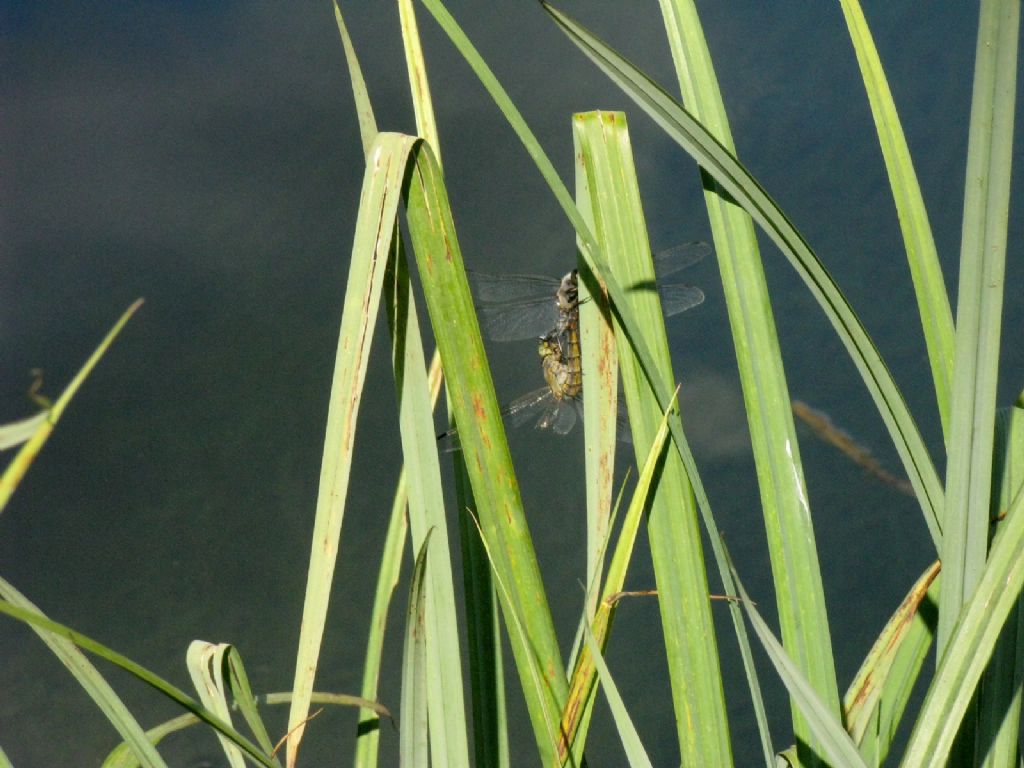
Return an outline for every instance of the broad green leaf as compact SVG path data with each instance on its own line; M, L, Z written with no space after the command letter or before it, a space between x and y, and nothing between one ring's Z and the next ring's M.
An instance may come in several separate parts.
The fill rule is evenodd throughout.
M879 56L858 0L840 0L869 101L900 223L932 372L939 415L945 436L949 434L949 414L953 372L954 330L951 308L927 213L904 134Z
M826 607L814 531L785 375L768 289L751 218L712 181L705 178L705 198L714 239L735 349L756 466L782 636L787 650L824 702L839 715L839 700ZM694 0L661 0L661 8L684 103L726 150L735 151L724 104ZM814 764L819 751L794 701L791 706L796 740L803 763ZM768 749L767 724L759 722L763 751Z
M507 626L516 615L524 630L508 632L543 764L553 763L556 739L552 737L568 689L563 665L522 504L487 363L449 205L440 173L428 145L419 143L413 156L416 168L410 169L406 202L410 234L429 315L440 352L453 413L471 483L481 530L498 574L507 588L499 593Z
M942 488L920 434L899 391L873 343L845 298L807 243L766 192L732 154L715 139L698 121L663 90L601 40L560 12L545 4L545 8L574 43L688 153L693 157L707 174L742 206L777 245L807 285L837 331L863 378L893 439L916 493L934 542L938 545L941 535Z
M675 450L663 459L655 494L649 506L648 530L659 600L681 757L684 764L706 763L723 766L731 763L728 725L694 495L679 454ZM637 286L624 296L630 311L638 321L639 335L653 352L661 381L674 380L663 315L655 284L655 276L625 118L621 113L594 112L575 116L574 127L585 173L598 242L610 257L611 272L623 286ZM624 389L638 465L644 461L657 433L661 408L616 316L615 327Z
M1019 0L982 0L980 10L968 151L957 314L956 344L946 480L945 526L941 552L943 567L943 589L941 593L937 650L940 657L945 653L948 638L965 602L971 598L985 564L988 539L994 429L1010 185L1020 9Z
M294 683L294 697L289 715L287 765L291 768L295 765L309 709L309 697L313 688L340 539L354 447L354 437L365 374L379 306L386 262L390 249L408 156L417 139L395 134L380 134L368 154L343 309L340 334L329 403L326 433Z

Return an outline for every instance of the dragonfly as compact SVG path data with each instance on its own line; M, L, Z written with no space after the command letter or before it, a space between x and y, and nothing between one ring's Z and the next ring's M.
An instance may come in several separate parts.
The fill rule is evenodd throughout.
M560 278L526 274L502 275L469 271L468 276L476 298L485 335L495 341L510 341L544 337L550 335L561 336L578 315L578 277L575 269ZM712 252L711 246L701 241L678 245L655 254L653 258L662 308L667 318L697 306L703 302L705 296L699 287L679 283L661 284L662 279L696 263Z

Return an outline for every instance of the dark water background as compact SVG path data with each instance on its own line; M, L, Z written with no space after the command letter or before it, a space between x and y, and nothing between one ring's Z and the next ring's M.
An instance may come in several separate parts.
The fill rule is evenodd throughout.
M82 390L0 520L0 572L53 617L97 638L186 688L185 648L194 637L238 644L257 690L285 690L291 685L333 359L362 170L362 154L344 61L329 2L312 3L5 3L0 6L3 106L0 241L0 421L27 416L30 368L44 368L48 394L57 394L127 304L142 295L147 303ZM837 3L771 5L739 0L700 8L741 157L787 211L843 287L885 356L937 458L942 441L902 243L864 93ZM576 52L533 3L451 5L571 184L573 110L627 109L653 247L710 237L694 165ZM428 14L418 10L435 97L449 188L465 260L479 270L560 274L573 262L573 233L498 112ZM845 688L884 621L934 553L916 505L803 432L803 456L827 592L840 686ZM865 3L916 164L950 289L955 294L976 21L971 4ZM672 323L670 340L687 399L684 419L719 523L753 595L772 614L770 575L742 403L716 266L709 258L685 276L705 289L707 303ZM376 565L400 460L387 343L373 350L319 689L357 692ZM113 730L35 636L15 622L0 618L0 743L17 766L95 765L117 741ZM792 394L825 411L894 470L899 466L881 421L829 325L782 257L767 242L763 250ZM560 441L525 429L512 437L532 531L566 654L581 601L583 495L580 435ZM676 765L675 735L661 655L656 604L640 600L623 605L608 655L654 764ZM382 129L413 132L396 12L390 3L349 3L346 12ZM668 85L672 66L654 3L570 2L563 5ZM757 737L724 607L716 609L737 764L756 761ZM311 725L303 755L314 765L349 764L355 714L335 710ZM1014 398L1024 380L1021 292L1006 292L1001 403ZM504 400L539 385L534 346L526 343L496 347L495 379ZM111 671L113 684L148 727L178 710L126 676ZM200 734L168 741L168 760L182 766L217 754L212 736ZM767 667L764 678L777 748L788 745L788 703ZM592 734L593 765L620 764L622 756L612 729L601 719ZM513 693L515 765L536 762L524 711ZM397 710L400 649L396 634L388 649L380 700ZM1007 285L1019 286L1021 218L1011 215ZM642 553L628 586L652 586L649 558ZM384 765L395 759L398 734L384 729Z

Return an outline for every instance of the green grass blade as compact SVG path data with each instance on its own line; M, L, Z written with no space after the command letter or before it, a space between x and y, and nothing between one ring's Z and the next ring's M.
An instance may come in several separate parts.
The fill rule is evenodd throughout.
M902 764L903 768L944 765L961 722L1010 612L1017 606L1024 581L1024 559L1020 554L1024 549L1024 492L1018 492L995 536L988 560L976 589L954 628L912 732Z
M757 610L739 579L738 575L733 568L733 576L738 589L742 604L755 631L780 677L792 697L801 708L807 723L814 733L818 747L821 751L818 756L829 764L848 768L867 767L856 746L829 704L821 700L811 684L803 675L797 664L788 655Z
M587 405L583 413L584 430L585 486L587 490L586 547L587 558L586 581L587 585L601 585L602 554L608 538L612 505L616 444L618 393L618 361L610 308L604 291L595 286L595 292L590 291L587 278L578 281L580 349L582 370L587 372L582 379L584 401ZM576 200L581 214L591 228L595 225L591 201L594 191L590 189L586 170L583 166L579 132L574 130L574 155L576 159ZM587 616L593 621L599 595L597 588L588 591ZM578 265L584 278L588 275L585 262Z
M0 451L10 449L28 441L47 420L47 410L42 410L32 416L0 426Z
M429 628L427 648L428 668L427 679L431 729L430 744L433 763L452 767L469 766L467 726L463 694L460 643L450 551L433 417L433 405L429 394L421 336L403 248L398 253L385 277L388 321L393 340L393 359L399 403L399 420L409 494L409 519L414 552L419 550L429 532L433 532L432 554L426 567L426 588L430 597L425 603L426 621Z
M408 501L408 489L404 467L398 481L381 558L371 616L360 696L372 700L377 697L383 647L387 626L388 611L394 591L398 583L403 558L408 527L406 508ZM377 765L380 733L380 715L371 709L362 709L359 714L356 749L354 765L360 768L373 768Z
M30 625L72 673L122 735L128 738L122 728L134 719L110 688L91 665L83 666L81 658L65 658L64 651L71 646L90 652L119 667L164 695L224 735L240 748L256 763L267 768L277 768L276 763L258 747L180 689L124 656L90 638L46 617L6 581L0 578L0 612L13 617ZM133 748L146 757L142 765L165 766L164 762L156 754L143 733L141 737L145 744L135 742L136 734L130 734Z
M442 165L440 144L429 85L415 13L413 0L398 0L398 6L405 56L418 135L424 138L433 149L438 164Z
M648 527L682 762L725 766L732 762L717 648L694 496L679 454L674 451L664 458L649 514ZM625 117L620 113L593 112L575 116L574 127L586 170L598 240L609 255L612 273L622 285L641 286L627 293L627 303L639 323L639 334L656 354L656 370L662 381L674 379L661 305L656 291L642 288L656 283ZM618 323L616 323L621 372L638 465L644 461L657 431L662 410Z
M916 582L883 629L846 692L843 708L847 730L858 746L863 757L874 765L881 765L886 758L902 716L934 637L938 594L939 564L936 560Z
M507 625L513 612L522 618L524 633L509 631L511 643L543 764L553 763L554 731L567 690L564 667L527 525L482 342L449 205L440 172L427 144L419 143L415 155L415 167L410 171L406 201L409 228L428 312L440 352L450 399L485 541L495 561L494 569L507 586L508 599L501 597ZM543 670L539 680L534 669Z
M102 675L77 647L75 638L57 629L67 629L46 619L36 606L7 581L0 578L0 611L26 622L75 678L124 740L128 748L142 766L157 768L167 768L165 763L147 737L143 729Z
M977 702L977 731L975 743L984 753L975 755L975 763L990 768L1018 765L1019 735L1021 724L1021 697L1024 686L1024 612L1019 601L1006 622L980 686ZM992 511L1005 510L1024 486L1024 408L1010 407L998 411L995 434L995 465L993 475L997 501Z
M953 369L954 341L954 325L948 296L925 206L904 134L879 56L858 0L840 0L871 108L897 211L916 297L933 378L939 415L945 436L949 436L949 416Z
M38 427L24 444L0 476L0 515L2 513L14 491L49 437L65 409L84 381L122 330L125 325L143 303L143 299L138 299L125 311L52 406L48 409L45 421Z
M625 298L626 292L609 270L600 246L549 159L517 109L490 69L454 19L439 0L423 0L424 4L435 18L474 71L517 135L577 233L579 249L587 267L604 285L611 299L613 308L629 339L657 397L660 412L666 408L672 396L672 388L658 376L653 357ZM678 444L684 442L681 427L676 419L671 419L670 426L674 441Z
M731 326L758 478L782 634L787 650L822 699L838 716L840 709L825 599L814 533L790 401L769 294L751 218L711 182L705 184L705 194ZM728 119L695 4L690 0L661 0L661 7L684 102L726 149L734 151ZM817 746L794 701L792 707L794 731L804 764L813 764Z
M783 252L805 282L835 328L864 380L889 431L919 500L927 524L937 547L941 536L942 487L919 432L899 391L873 343L845 298L804 239L775 203L731 153L724 147L691 115L646 76L599 39L565 15L545 4L547 10L573 42L686 151L690 154L711 177L746 210Z
M976 586L985 562L988 537L998 362L1006 249L1019 29L1019 0L982 0L980 14L969 138L957 315L956 345L946 486L946 524L941 553L944 587L941 595L937 652L942 657L953 625Z
M589 627L585 623L584 627L587 646L604 687L605 694L624 748L629 766L639 768L646 768L653 765L644 749L639 737L603 657L597 641Z
M289 715L288 766L294 766L303 733L317 666L340 539L352 459L356 423L368 358L379 306L385 267L392 240L408 154L416 139L393 134L380 134L368 154L344 303L335 368L331 389L323 459L294 681L294 697Z
M145 731L145 736L155 747L167 736L203 722L190 712L171 719ZM101 768L139 768L140 763L126 743L121 743L115 749L111 751L101 764ZM0 761L0 766L4 765Z
M361 139L363 144L364 154L368 154L378 131L369 95L357 56L341 12L340 6L336 0L334 4L335 16L346 57L356 110Z
M225 655L231 647L226 644L215 644L197 640L190 643L186 656L186 665L195 688L203 705L228 724L232 724L230 704L228 697L228 685L225 680ZM217 735L230 768L245 768L241 752L221 734Z
M427 575L428 547L433 530L426 535L417 555L409 596L403 654L400 741L400 765L416 768L430 766L430 731L428 726L427 653L430 631L427 622L425 604L428 591Z
M590 717L596 695L595 647L600 653L606 648L617 603L616 595L622 591L643 516L648 504L659 461L663 454L668 435L668 411L663 417L640 473L616 545L605 583L599 593L601 598L594 616L584 615L580 628L586 630L586 637L594 640L594 644L587 643L581 650L576 660L570 682L570 690L562 720L561 730L571 747L574 758L571 764L582 765L584 748Z

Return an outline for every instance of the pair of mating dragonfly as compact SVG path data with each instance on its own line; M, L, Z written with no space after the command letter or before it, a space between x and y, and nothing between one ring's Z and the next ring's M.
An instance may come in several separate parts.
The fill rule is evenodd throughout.
M538 348L545 385L514 400L501 410L515 427L532 420L536 428L549 429L561 436L573 430L582 407L582 371L579 341L579 303L577 270L571 270L560 279L533 275L498 275L470 272L469 277L479 309L485 335L496 341L511 341L533 338L538 340ZM681 284L662 284L661 279L698 262L711 252L709 244L697 242L680 245L655 254L654 263L662 309L667 318L702 304L705 295L698 287ZM452 431L440 437L455 436Z

